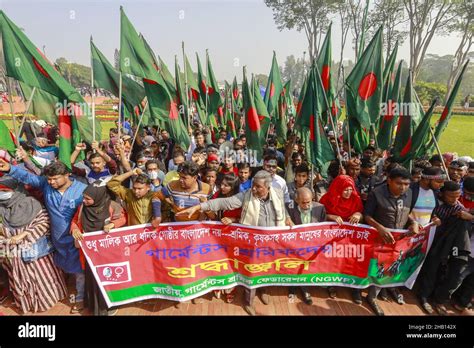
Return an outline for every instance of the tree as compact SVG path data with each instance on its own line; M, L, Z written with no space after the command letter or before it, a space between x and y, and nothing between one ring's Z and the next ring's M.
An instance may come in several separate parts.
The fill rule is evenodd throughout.
M431 82L418 81L415 87L414 87L417 94L419 98L423 105L428 105L437 98L443 98L446 92L446 87L444 84Z
M265 88L266 85L267 87L268 79L269 79L268 75L264 74L256 74L255 77L257 81L259 86L263 86Z
M61 74L70 84L76 88L90 88L90 67L85 66L75 63L68 62L64 57L60 57L55 61L55 65L59 70Z
M335 4L343 0L265 0L265 5L273 10L273 17L279 30L288 29L295 29L299 31L304 31L308 41L308 49L311 62L318 56L318 49L326 29L330 23L329 16L334 9Z
M350 27L354 42L355 58L356 62L359 55L360 46L359 48L360 36L362 35L363 25L363 20L364 12L366 5L366 0L348 0L343 3L348 7L348 17L350 21ZM370 22L368 22L366 30L369 28Z
M389 56L397 40L401 46L408 34L408 30L404 30L408 21L403 4L403 3L398 0L377 0L374 2L374 6L369 19L370 27L372 28L373 34L382 24L384 28L384 45L386 52L386 57Z
M410 68L412 71L413 79L416 80L421 68L428 47L435 33L442 34L447 34L442 30L446 29L447 24L452 20L455 15L452 12L454 1L424 0L403 0L403 1L409 20L410 62Z
M473 39L474 33L474 2L466 1L462 1L460 2L456 2L454 12L456 15L447 26L447 30L452 33L456 33L461 36L461 41L456 51L451 65L450 72L447 82L447 92L445 98L446 101L452 89L455 78L459 73L464 63L468 57L469 53L474 41Z
M291 55L286 58L283 68L281 66L281 75L282 81L286 83L289 80L291 80L292 89L299 91L303 82L304 77L303 68L303 59L295 59L294 55Z
M342 74L343 55L348 33L350 28L350 24L349 9L343 0L335 5L338 15L340 19L341 29L341 43L340 58L337 70L338 71L336 83L336 86L339 86L339 82Z

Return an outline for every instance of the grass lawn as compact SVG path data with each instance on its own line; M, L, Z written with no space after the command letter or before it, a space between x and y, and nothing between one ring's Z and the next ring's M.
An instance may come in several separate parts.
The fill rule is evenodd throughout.
M459 156L468 155L474 158L474 116L454 115L449 122L449 123L442 135L440 141L440 148L442 152L457 152ZM439 119L440 115L434 115L432 119L433 124Z
M457 152L460 156L467 155L474 157L474 116L454 115L451 119L447 127L441 137L440 146L442 152ZM110 128L114 127L114 122L108 121L101 122L102 128L102 139L107 139L109 130ZM432 119L433 124L439 119L440 115L434 115ZM5 121L8 127L12 127L11 121Z

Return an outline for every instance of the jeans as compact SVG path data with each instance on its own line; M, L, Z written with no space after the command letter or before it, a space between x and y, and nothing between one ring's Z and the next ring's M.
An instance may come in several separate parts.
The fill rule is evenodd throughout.
M77 294L76 297L75 302L80 302L84 301L85 283L85 273L83 272L81 273L74 273L76 284L76 290Z

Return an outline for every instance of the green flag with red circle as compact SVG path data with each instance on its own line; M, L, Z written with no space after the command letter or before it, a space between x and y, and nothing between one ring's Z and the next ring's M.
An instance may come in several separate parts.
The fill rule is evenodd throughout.
M335 87L333 82L332 59L331 38L331 34L332 22L329 27L325 38L323 42L320 50L320 54L317 59L317 63L319 71L321 75L322 84L327 97L328 104L331 111L325 110L322 115L322 119L324 124L329 124L328 115L332 115L334 123L338 119L341 113L341 109L340 105L339 100L336 95ZM326 105L324 101L321 101L324 103L321 105Z
M462 69L457 78L453 88L448 98L440 118L434 132L435 137L438 142L441 135L444 130L447 126L450 119L452 115L452 109L462 81L462 79L467 68L469 63L469 59L464 65Z
M247 147L251 150L255 151L259 160L261 158L266 138L266 128L265 124L269 124L268 112L259 92L255 95L255 90L251 90L252 86L248 83L244 67L242 87L242 93L243 107L245 122L245 133L247 140ZM255 100L260 96L260 100L256 103Z
M382 33L382 27L380 27L346 79L345 84L348 97L347 100L347 109L349 116L355 118L362 127L369 129L377 120L380 114L383 85Z
M278 101L283 88L281 79L280 72L277 61L275 50L273 54L272 64L267 85L265 94L264 98L264 102L267 108L270 118L276 117Z

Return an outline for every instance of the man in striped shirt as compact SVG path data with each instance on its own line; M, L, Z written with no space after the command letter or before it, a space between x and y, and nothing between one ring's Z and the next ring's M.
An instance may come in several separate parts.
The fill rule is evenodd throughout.
M161 204L166 201L171 205L173 213L178 212L190 207L198 205L202 202L205 202L211 191L210 186L198 179L199 170L199 166L195 163L191 161L186 161L179 166L178 169L179 179L170 182L161 189L161 191L155 193L155 196L153 200L153 206L157 208L161 208ZM197 213L189 217L183 215L175 216L173 221L183 221L202 220L206 217Z

